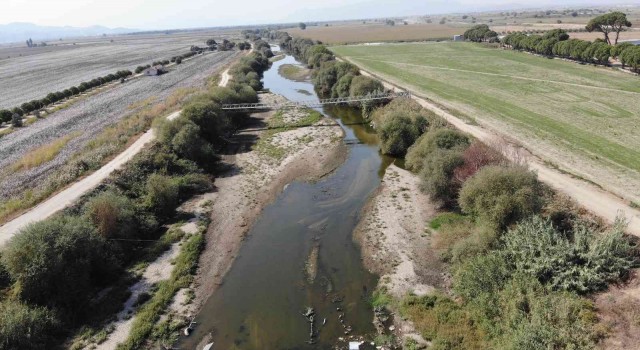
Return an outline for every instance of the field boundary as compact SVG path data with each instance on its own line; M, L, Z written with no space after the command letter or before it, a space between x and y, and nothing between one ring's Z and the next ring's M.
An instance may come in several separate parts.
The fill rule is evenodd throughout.
M640 210L633 208L623 199L606 190L601 189L596 185L576 178L571 175L552 168L546 165L545 161L537 155L531 154L525 158L531 169L537 172L541 180L560 192L569 196L581 206L610 223L614 222L620 215L628 221L627 232L640 238ZM339 57L339 59L353 64L359 67L363 75L374 77L382 81L385 88L406 90L412 92L412 98L425 108L444 118L455 127L490 145L505 141L506 137L496 130L489 130L478 125L472 125L444 110L413 89L403 86L384 76L370 72L351 59ZM509 143L500 150L509 158L520 157L525 149L517 144Z

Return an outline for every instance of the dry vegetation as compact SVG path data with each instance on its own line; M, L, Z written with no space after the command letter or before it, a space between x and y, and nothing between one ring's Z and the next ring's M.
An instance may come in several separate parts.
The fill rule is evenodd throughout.
M20 160L13 164L11 168L13 172L17 171L28 170L43 164L55 158L66 144L74 138L79 136L80 132L73 132L73 133L66 135L55 140L48 144L43 145L32 150L25 154Z

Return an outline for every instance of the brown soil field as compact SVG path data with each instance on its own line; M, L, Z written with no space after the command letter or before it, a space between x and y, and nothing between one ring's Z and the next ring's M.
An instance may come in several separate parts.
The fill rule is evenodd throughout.
M467 27L465 26L458 26L434 24L416 24L388 26L383 24L360 24L358 25L347 25L323 27L313 27L309 26L306 30L295 28L286 29L292 36L308 38L321 41L330 44L360 43L367 42L417 41L421 40L444 39L449 39L458 34L463 34Z

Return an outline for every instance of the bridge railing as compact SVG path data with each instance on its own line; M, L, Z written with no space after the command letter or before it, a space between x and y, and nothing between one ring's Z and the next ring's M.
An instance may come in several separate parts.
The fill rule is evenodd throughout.
M341 104L355 102L371 101L404 97L410 97L411 93L403 91L404 92L395 92L371 94L363 96L347 97L314 100L300 101L296 102L290 101L275 103L252 103L230 104L221 105L223 110L249 110L256 109L260 110L265 109L275 109L301 107L320 107L324 105L337 104Z

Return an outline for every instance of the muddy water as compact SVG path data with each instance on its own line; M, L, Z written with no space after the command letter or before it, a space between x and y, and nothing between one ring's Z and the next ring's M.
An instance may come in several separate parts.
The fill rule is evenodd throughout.
M207 334L211 334L215 349L328 349L337 345L346 346L337 339L345 335L345 326L351 327L351 335L372 336L374 330L372 324L373 313L368 300L378 278L363 269L359 250L352 240L352 233L358 221L360 211L371 194L378 186L390 159L379 156L376 134L363 121L358 110L341 107L327 107L320 111L339 122L345 132L345 141L350 148L347 160L332 174L316 183L293 182L263 212L251 230L246 241L219 289L209 298L196 319L197 327L190 337L183 339L179 345L180 349L193 349ZM297 63L291 56L274 63L264 76L264 87L293 101L317 99L312 84L287 80L278 74L279 65ZM307 307L313 307L316 313L314 320L315 344L310 344L310 324L302 314ZM339 314L344 314L344 324L339 321Z

